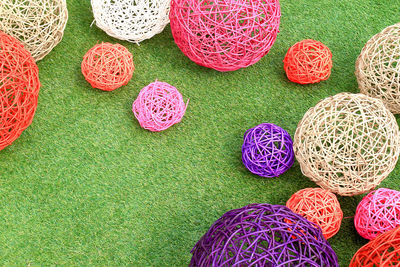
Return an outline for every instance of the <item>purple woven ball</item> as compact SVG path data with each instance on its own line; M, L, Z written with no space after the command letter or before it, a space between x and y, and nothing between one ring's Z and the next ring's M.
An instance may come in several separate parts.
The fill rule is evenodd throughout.
M253 173L263 177L277 177L289 169L293 165L294 161L293 142L290 135L285 130L278 126L270 123L263 123L246 131L242 148L242 160L247 169Z
M294 213L285 206L265 204L252 204L239 209L232 210L226 213L212 225L209 230L194 247L191 252L193 255L189 266L288 266L339 266L336 254L324 237L321 228L310 222L300 215Z

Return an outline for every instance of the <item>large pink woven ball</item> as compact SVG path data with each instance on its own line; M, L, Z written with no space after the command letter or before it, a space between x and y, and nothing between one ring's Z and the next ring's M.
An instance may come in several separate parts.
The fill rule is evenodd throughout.
M176 43L183 53L196 63L203 66L215 69L219 71L231 71L250 66L260 60L263 56L267 54L275 41L279 30L280 18L281 14L279 0L204 0L200 1L196 0L172 0L170 14L170 24L172 33Z
M361 200L357 207L354 220L355 228L362 237L372 240L378 235L388 231L400 225L400 193L399 191L383 188L377 190L370 193Z
M176 88L167 83L156 81L143 88L140 92L137 98L133 103L132 110L142 128L152 131L162 131L181 121L188 105L184 103L182 96Z

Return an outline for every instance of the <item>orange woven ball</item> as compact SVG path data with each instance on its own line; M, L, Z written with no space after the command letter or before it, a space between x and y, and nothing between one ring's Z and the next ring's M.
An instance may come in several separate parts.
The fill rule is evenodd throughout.
M0 122L0 150L12 144L31 123L33 119L37 106L40 86L38 68L32 56L17 39L6 34L0 31Z
M284 59L284 69L289 80L296 83L303 84L317 83L321 81L326 80L330 77L332 65L332 54L328 47L318 41L307 39L294 44L288 51Z
M81 66L82 72L86 80L90 83L93 88L97 88L106 91L111 91L127 84L132 77L134 69L134 66L132 54L123 46L119 44L103 43L96 45L87 52L83 58Z
M400 226L396 228L384 233L379 235L374 239L369 242L358 250L355 254L350 263L349 267L356 267L395 266L400 266Z
M299 191L292 195L290 199L287 201L286 206L294 212L300 214L310 221L320 226L322 230L324 237L328 239L335 235L339 231L343 215L339 202L334 194L327 190L320 188L307 188Z

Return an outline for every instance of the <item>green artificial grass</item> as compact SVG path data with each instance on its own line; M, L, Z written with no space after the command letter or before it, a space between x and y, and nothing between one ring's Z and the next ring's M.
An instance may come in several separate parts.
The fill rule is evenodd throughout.
M358 92L354 71L355 60L367 40L385 27L397 22L399 1L365 0L352 1L317 0L281 0L282 16L279 36L269 54L253 66L230 73L222 73L196 65L183 55L174 43L169 26L162 33L138 45L113 39L95 26L90 27L93 18L89 1L68 0L69 19L63 40L46 58L39 62L41 86L39 105L32 125L10 146L0 152L0 266L49 266L53 265L76 266L186 266L191 258L190 250L215 220L227 211L252 203L284 204L294 192L306 187L316 187L314 183L302 175L297 161L287 173L276 179L264 179L251 174L241 163L241 143L245 130L263 122L270 122L281 126L293 136L298 122L309 108L325 97L342 92ZM143 87L157 79L175 85L190 103L182 122L161 133L154 133L141 129L131 111L131 104ZM89 48L101 41L120 42L133 53L136 70L128 85L112 92L104 92L90 87L83 77L80 69L81 59ZM289 82L284 74L282 61L288 48L296 42L308 38L319 40L328 46L333 54L334 66L329 80L315 85L301 86ZM352 220L356 207L362 196L352 197L339 197L345 218L338 234L329 240L338 256L341 266L346 266L357 249L367 242L355 232ZM398 166L380 186L399 190L400 170Z

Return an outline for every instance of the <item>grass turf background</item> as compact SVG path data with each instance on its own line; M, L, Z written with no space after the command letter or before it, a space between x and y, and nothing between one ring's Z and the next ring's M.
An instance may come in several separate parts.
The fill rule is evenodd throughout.
M263 202L283 205L296 190L316 185L302 175L297 162L287 173L276 179L262 179L251 174L242 166L240 149L244 130L263 122L275 123L286 129L293 136L298 122L309 107L326 97L343 91L358 92L354 71L355 60L366 41L385 27L397 22L399 1L387 0L338 1L322 0L281 1L282 15L280 33L269 54L258 63L248 68L229 73L221 73L196 65L183 55L174 43L169 26L160 34L138 46L111 38L95 26L90 27L93 18L89 1L68 0L69 19L63 40L47 57L38 63L42 85L38 108L33 123L13 145L0 152L0 264L41 266L58 265L90 265L185 266L190 260L190 250L214 221L227 211L250 203ZM161 133L152 133L140 128L131 111L131 105L142 87L156 79L167 82L177 87L190 102L184 121ZM104 92L90 87L81 74L80 65L82 57L89 48L100 41L120 42L133 53L136 70L129 84L113 92ZM282 60L288 48L296 42L308 38L320 40L330 48L334 56L334 66L329 80L316 85L302 86L291 83L285 77ZM358 236L353 226L352 218L344 219L340 232L329 241L337 253L341 266L347 265L353 254L367 241ZM354 197L339 197L345 216L353 216L358 202L362 196ZM380 186L399 189L399 165Z

